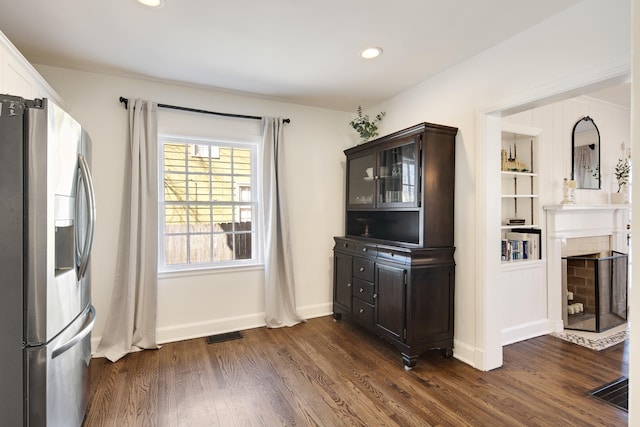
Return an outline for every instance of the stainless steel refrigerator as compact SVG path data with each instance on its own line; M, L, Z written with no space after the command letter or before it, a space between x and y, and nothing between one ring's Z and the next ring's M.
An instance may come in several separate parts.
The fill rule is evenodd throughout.
M90 338L96 313L90 301L89 260L93 239L95 216L94 195L89 167L90 139L79 123L54 103L46 99L26 100L16 96L0 95L0 424L8 426L81 426L86 413L89 386Z

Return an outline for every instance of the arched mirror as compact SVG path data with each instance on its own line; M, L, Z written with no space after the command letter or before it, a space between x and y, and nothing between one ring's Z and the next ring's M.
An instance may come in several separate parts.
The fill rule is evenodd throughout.
M587 116L580 120L574 125L572 135L572 177L577 183L576 187L580 189L600 189L601 185L600 174L600 134L594 120Z

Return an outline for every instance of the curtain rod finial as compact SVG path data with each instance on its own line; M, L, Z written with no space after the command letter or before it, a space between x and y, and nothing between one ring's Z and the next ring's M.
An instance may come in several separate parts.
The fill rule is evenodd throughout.
M128 107L128 99L121 96L120 98L119 96L119 102L123 103L125 105L125 109L129 108Z

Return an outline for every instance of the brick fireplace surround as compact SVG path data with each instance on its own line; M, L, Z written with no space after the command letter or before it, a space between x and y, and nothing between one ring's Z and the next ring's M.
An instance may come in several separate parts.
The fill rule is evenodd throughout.
M627 237L629 233L627 227L630 222L630 205L554 205L544 207L546 214L546 237L548 304L548 315L555 332L562 332L567 318L566 297L566 274L562 261L563 257L605 252L613 250L625 253L629 252Z

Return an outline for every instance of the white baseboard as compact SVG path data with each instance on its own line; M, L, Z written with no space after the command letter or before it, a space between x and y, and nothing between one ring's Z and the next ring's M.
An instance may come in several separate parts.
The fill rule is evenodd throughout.
M302 307L298 308L298 314L304 318L308 319L326 316L333 314L333 303L326 303L310 306Z
M474 363L475 357L476 349L459 341L454 338L454 352L453 357L473 367L476 367Z
M158 343L161 344L198 338L230 332L251 329L265 326L264 313L256 313L250 315L218 319L214 319L202 322L180 324L163 327L157 329L156 334Z
M179 324L158 328L156 332L157 342L160 344L198 338L230 332L251 329L265 326L265 313L255 313L250 315L217 319L200 322ZM312 306L298 307L298 314L305 319L320 317L332 314L332 303L326 303ZM91 338L92 354L95 354L96 350L102 336Z
M506 328L501 331L502 335L502 339L501 341L503 346L511 344L528 339L544 335L555 331L556 326L555 323L548 319L542 319L537 321L515 326L514 327Z

